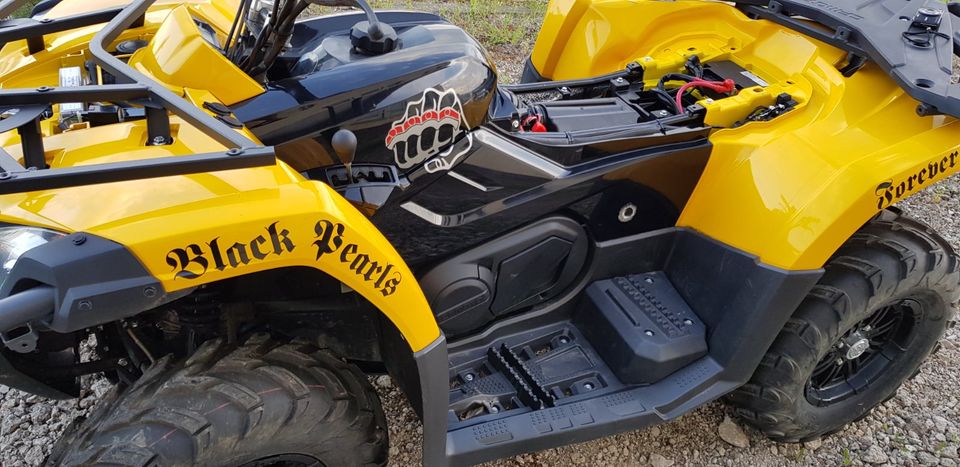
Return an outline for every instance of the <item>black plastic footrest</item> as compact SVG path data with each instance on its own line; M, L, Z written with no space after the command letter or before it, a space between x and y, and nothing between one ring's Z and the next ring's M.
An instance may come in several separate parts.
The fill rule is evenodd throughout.
M526 406L534 409L538 409L555 406L555 397L547 391L537 376L533 374L513 351L503 343L499 348L489 348L488 353L488 358L492 366L503 374L506 378L516 389L518 399Z
M661 271L593 282L587 289L588 298L574 316L574 322L621 381L628 384L648 384L656 382L706 354L705 327L674 288L667 277Z

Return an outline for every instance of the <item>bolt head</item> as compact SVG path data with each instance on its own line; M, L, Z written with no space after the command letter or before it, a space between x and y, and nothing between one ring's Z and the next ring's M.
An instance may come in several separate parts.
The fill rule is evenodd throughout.
M637 213L637 206L632 203L628 203L622 206L618 214L618 219L621 223L625 223L629 222L634 219L634 218Z
M645 335L649 337L649 336L653 336L655 335L654 331L650 330L645 330L644 333Z
M75 245L81 245L85 243L87 239L85 235L81 233L77 235L72 238L72 243Z
M560 344L565 344L569 342L569 338L568 338L565 336L561 336L558 340Z
M499 407L494 405L490 407L489 411L494 414L498 413L500 411Z
M143 295L148 298L152 298L156 296L157 294L157 290L155 287L151 286L146 286L143 291Z
M83 300L78 303L78 310L81 311L88 311L92 310L93 306L91 301L87 300Z
M594 389L594 385L591 383L586 383L582 386L587 390L592 390Z
M475 376L471 373L467 373L467 374L463 376L464 381L465 381L469 382L474 380L475 378Z
M644 277L644 282L646 282L648 284L652 284L655 282L653 278L651 277L646 277L645 279Z

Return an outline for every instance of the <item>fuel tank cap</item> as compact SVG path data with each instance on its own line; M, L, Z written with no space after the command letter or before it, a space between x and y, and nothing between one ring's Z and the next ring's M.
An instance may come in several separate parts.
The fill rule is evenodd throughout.
M391 51L395 49L397 44L397 34L394 28L388 24L379 21L371 24L369 21L361 21L354 25L351 31L351 38L353 46L360 52L369 55L380 55Z

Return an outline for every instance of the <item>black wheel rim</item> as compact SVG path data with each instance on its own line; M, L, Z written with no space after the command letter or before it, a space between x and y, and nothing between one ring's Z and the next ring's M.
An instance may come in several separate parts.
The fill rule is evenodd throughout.
M902 299L879 307L865 319L857 323L832 345L827 354L817 363L805 387L807 401L815 405L824 406L834 404L863 392L887 370L906 350L912 338L917 319L922 313L922 305L918 300Z
M324 467L324 464L312 456L297 454L283 454L264 458L244 464L240 467Z

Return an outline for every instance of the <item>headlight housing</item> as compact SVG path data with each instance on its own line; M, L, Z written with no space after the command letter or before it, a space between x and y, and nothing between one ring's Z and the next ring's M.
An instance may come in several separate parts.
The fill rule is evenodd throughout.
M63 233L42 228L19 226L0 227L0 288L4 284L17 261L23 254L32 249L64 235Z

